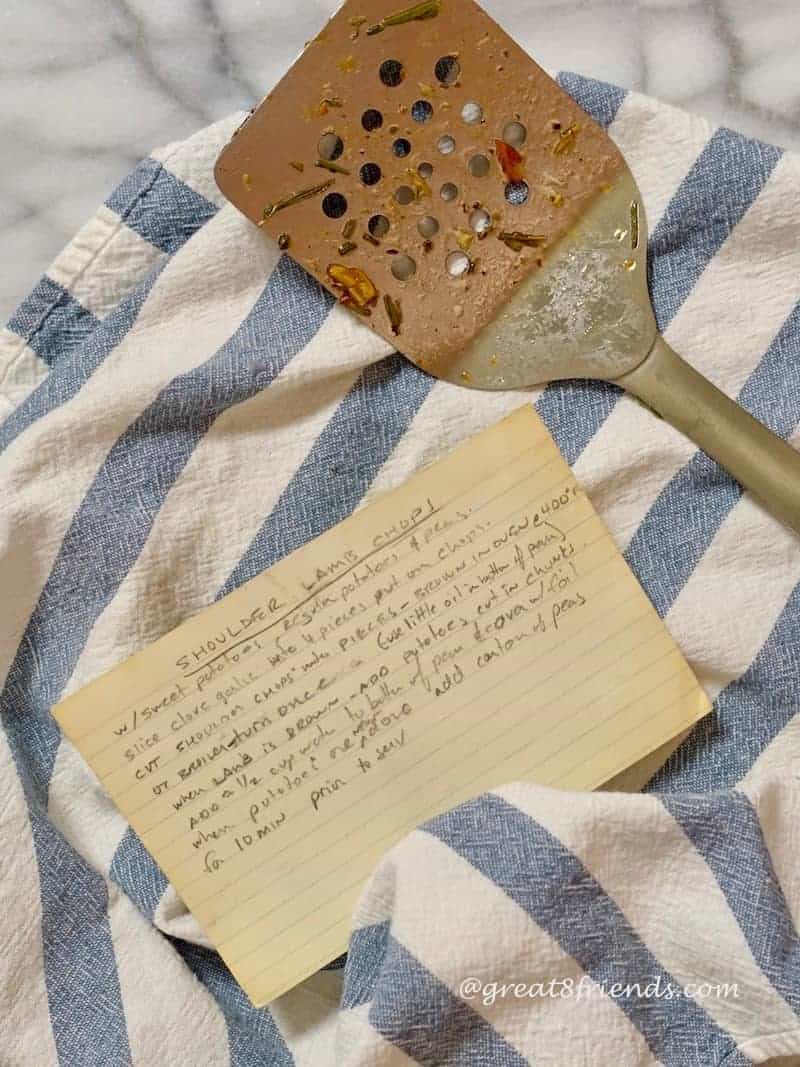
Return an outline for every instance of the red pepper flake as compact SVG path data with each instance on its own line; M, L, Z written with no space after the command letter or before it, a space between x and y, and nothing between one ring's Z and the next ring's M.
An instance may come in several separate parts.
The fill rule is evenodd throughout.
M524 180L524 160L521 154L511 145L501 140L496 140L495 143L498 162L508 182L517 183Z

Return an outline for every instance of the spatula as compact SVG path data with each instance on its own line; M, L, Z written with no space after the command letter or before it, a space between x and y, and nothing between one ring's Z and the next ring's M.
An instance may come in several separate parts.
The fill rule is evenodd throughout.
M641 197L629 168L611 139L473 0L428 0L400 10L396 0L348 0L240 129L218 159L215 176L222 192L360 318L427 373L465 387L490 390L517 389L563 379L588 378L617 383L690 437L789 527L800 533L800 456L686 363L659 336L647 288L647 224Z

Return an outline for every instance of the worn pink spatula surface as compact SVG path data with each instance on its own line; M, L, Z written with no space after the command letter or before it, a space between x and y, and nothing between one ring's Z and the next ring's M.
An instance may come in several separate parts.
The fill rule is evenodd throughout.
M396 0L348 0L231 140L217 161L216 178L223 193L366 323L428 373L471 389L515 389L567 378L592 378L618 383L688 435L794 530L800 530L800 456L679 358L658 334L647 288L647 226L642 201L631 172L610 137L472 0L431 0L398 10Z

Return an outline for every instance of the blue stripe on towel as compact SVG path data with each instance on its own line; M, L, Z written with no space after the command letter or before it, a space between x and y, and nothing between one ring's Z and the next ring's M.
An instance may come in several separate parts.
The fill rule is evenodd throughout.
M587 445L611 413L622 394L618 387L602 382L584 379L552 383L548 385L535 404L536 410L555 439L567 463L574 465Z
M601 126L607 129L614 121L627 93L624 89L570 72L561 72L557 77L558 84Z
M311 540L352 513L397 445L433 386L435 381L402 357L394 354L366 369L344 398L222 589L219 596L226 594L305 543Z
M140 552L164 500L198 444L221 413L267 387L284 366L312 338L327 314L329 303L319 299L319 285L285 256L279 263L249 315L217 353L205 363L175 378L128 428L110 450L69 527L14 659L0 705L21 720L25 703L36 708L37 729L26 726L35 739L29 753L33 772L46 791L59 740L59 730L46 711L60 697L94 623L113 598ZM38 672L42 662L48 666L46 677Z
M74 849L51 822L42 790L30 773L26 743L17 730L8 730L7 716L0 716L0 730L4 728L27 803L40 884L42 957L52 1034L60 1067L94 1067L99 1063L127 1067L132 1063L123 1004L107 910L108 899L105 881Z
M372 998L379 974L384 962L389 942L390 932L389 920L380 922L353 930L350 935L341 1004L343 1010L355 1009Z
M122 341L133 327L144 304L159 277L164 264L158 264L148 274L87 338L81 348L59 359L49 374L9 416L0 427L0 453L30 427L75 396L95 371Z
M61 1067L92 1067L99 1063L123 1066L132 1062L115 954L107 911L108 897L105 881L61 836L42 811L34 811L32 805L30 811L40 877L44 974L49 1002L52 1031Z
M397 941L389 936L382 970L369 1009L369 1023L386 1040L402 1050L412 1062L429 1067L495 1067L528 1067L529 1061L523 1057L475 1010L454 994Z
M131 1062L124 1010L107 910L108 896L105 881L62 837L41 810L31 811L31 824L33 829L40 877L44 966L53 1035L62 1067L92 1066L99 1063L122 1065Z
M781 150L720 128L712 137L681 184L650 237L648 259L650 289L659 328L663 333L690 294L701 275L757 198L781 157ZM583 383L576 393L574 383L556 383L547 388L535 406L570 463L574 463L605 421L621 395L620 390L602 383Z
M70 844L49 818L45 785L36 769L35 750L46 743L51 729L57 730L52 720L26 704L25 691L10 694L7 686L0 698L0 729L4 731L26 800L39 880L43 975L48 1001L51 1030L60 1067L92 1067L101 1062L126 1067L132 1063L124 1010L108 913L108 895L105 880ZM32 668L36 675L49 665L34 658Z
M660 977L662 985L680 986L643 943L616 904L574 854L540 824L496 795L488 794L426 823L423 829L437 837L495 883L596 980L610 988L614 983L647 985ZM738 1059L734 1038L719 1027L698 1002L687 998L648 1000L630 994L612 1000L640 1032L658 1061L688 1067L724 1062L729 1065L745 1062Z
M129 826L115 852L109 872L110 877L120 887L143 914L152 919L158 905L168 885L168 880L154 860L144 847L134 830Z
M775 873L757 814L747 797L735 790L728 793L703 796L683 796L675 794L661 797L661 801L705 860L715 877L758 965L773 987L800 1016L800 987L796 984L800 970L800 941L782 890Z
M120 216L126 225L154 246L169 254L174 253L217 212L216 206L172 174L158 161L148 158L141 162L115 190L105 203Z
M68 315L59 310L52 328L45 333L40 345L47 352L59 356L50 361L54 370L7 419L0 428L0 452L33 423L72 398L132 328L144 303L165 265L161 262L150 271L102 323L82 317L72 307L78 303L62 289ZM173 254L216 213L216 206L183 183L155 160L149 159L143 162L116 188L106 204L118 213L127 226L161 250ZM26 301L12 318L9 327L27 337L36 322L35 305ZM46 278L37 287L40 302L46 292L56 297L55 283ZM71 322L73 331L80 327L84 332L81 343L73 349L66 342L71 336L68 327ZM38 351L32 339L28 342Z
M19 762L27 768L35 794L46 804L47 790L61 734L47 710L59 698L97 618L111 600L138 555L161 505L203 435L223 411L266 387L285 364L313 336L327 313L329 303L321 299L318 285L285 257L270 279L249 316L212 359L172 381L114 445L72 521L12 663L0 701L8 736ZM63 914L50 915L49 906L57 903L57 893L47 894L47 875L41 864L43 927L64 920ZM54 1031L63 1023L57 1011L53 1015ZM47 974L48 983L59 981L59 975Z
M742 495L741 486L702 452L697 452L689 463L681 469L661 492L630 542L625 556L659 613L665 616L688 581L719 529ZM788 437L800 420L800 308L798 304L739 394L739 403L782 437Z
M683 742L647 787L647 791L694 792L730 788L743 777L766 748L798 713L800 705L800 649L797 638L800 609L800 585L796 585L770 636L747 671L738 679L727 686L716 699L713 713L701 720L687 740Z
M87 339L99 326L98 319L84 307L64 288L45 275L14 313L8 323L8 328L22 337L34 352L50 367L86 343Z
M269 1010L254 1008L240 987L216 953L203 947L171 938L173 945L188 966L214 997L222 1012L227 1026L230 1051L230 1067L293 1067L294 1060Z
M652 235L649 244L649 268L650 286L659 329L663 332L682 306L710 262L754 203L782 156L782 150L722 128L716 131L685 178Z

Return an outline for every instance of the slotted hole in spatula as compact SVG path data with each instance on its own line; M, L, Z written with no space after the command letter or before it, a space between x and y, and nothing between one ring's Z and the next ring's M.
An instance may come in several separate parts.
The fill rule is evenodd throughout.
M486 235L492 226L492 218L488 211L483 208L476 208L471 213L469 217L469 224L471 229L480 236Z
M460 64L457 57L453 55L444 55L435 64L434 72L437 79L441 84L450 86L455 84L460 76L461 70Z
M371 186L376 184L381 180L382 174L381 169L378 164L370 162L365 164L361 167L359 172L362 183L367 186Z
M371 235L376 238L382 238L390 231L390 223L388 218L384 215L380 214L376 214L369 219L368 226L368 230Z
M483 121L483 110L480 104L474 101L469 101L463 105L461 116L463 121L469 125L477 125Z
M380 128L383 124L383 117L381 112L373 107L365 111L362 116L361 123L365 131L372 132Z
M433 112L433 107L428 100L417 100L412 106L411 113L412 119L416 122L422 124L427 123L432 118Z
M404 79L405 73L403 65L399 60L393 59L387 59L381 65L379 69L379 76L382 83L388 87L396 87L400 85Z
M520 148L525 142L527 138L527 128L520 122L515 120L506 124L503 130L502 140L513 147Z
M486 177L490 171L490 161L485 155L477 154L470 158L468 165L469 172L473 177L480 178Z
M318 146L318 154L320 159L326 161L331 162L340 158L344 150L344 142L335 132L326 132L320 139Z
M417 269L416 263L411 257L406 254L400 254L394 258L391 269L393 276L400 281L408 281L413 277Z
M322 209L324 213L328 218L337 219L342 218L347 211L348 206L346 198L341 193L330 193L324 199L322 203Z
M529 187L526 182L522 181L508 183L505 188L505 198L507 202L513 206L521 206L528 201L530 192Z
M453 251L447 257L445 263L446 269L449 275L456 278L462 277L471 272L472 267L472 263L468 256L463 252L459 251Z
M425 216L418 222L418 229L421 236L426 239L430 239L438 234L440 227L437 219L432 216Z

